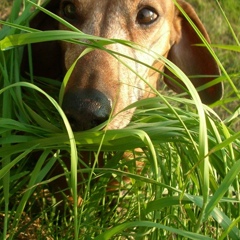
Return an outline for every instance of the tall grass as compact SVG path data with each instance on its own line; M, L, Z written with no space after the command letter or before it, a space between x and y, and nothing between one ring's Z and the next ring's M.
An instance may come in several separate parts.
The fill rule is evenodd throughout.
M92 40L91 48L104 48L105 44L120 41L103 39L87 35L72 28L72 31L37 32L26 27L26 21L31 15L32 4L26 1L22 12L20 1L14 1L11 16L0 33L0 55L1 81L0 100L1 114L0 119L1 147L0 151L1 163L0 178L2 183L0 187L0 233L1 239L175 239L240 239L240 190L239 183L240 161L240 132L234 132L231 127L231 123L238 120L239 108L232 112L228 110L226 118L221 120L212 108L202 105L187 77L171 63L165 62L182 78L191 93L193 100L181 98L177 95L170 95L160 91L155 98L141 100L128 107L137 109L130 124L125 129L102 131L102 125L86 132L73 133L67 119L58 102L61 83L50 79L39 79L38 81L23 79L19 71L23 49L22 45L36 41L43 41L53 39L74 41L84 39ZM62 165L73 196L73 204L64 204L64 213L58 213L58 202L48 189L48 184L59 178L60 174L49 178L49 174L58 161ZM228 83L228 90L223 99L212 105L225 109L227 103L240 100L239 93L231 74L222 64L223 75L221 80ZM93 163L82 162L82 151L93 152ZM116 179L121 186L110 191L107 183ZM81 203L77 208L77 184L83 185L80 191ZM81 183L77 183L77 174L82 174L83 179ZM105 162L104 169L98 162L101 156ZM71 162L71 169L65 168L66 159ZM239 51L239 46L233 43L232 50ZM121 40L122 44L131 44ZM227 45L225 51L231 51ZM139 169L140 161L144 165ZM79 167L85 164L85 168Z

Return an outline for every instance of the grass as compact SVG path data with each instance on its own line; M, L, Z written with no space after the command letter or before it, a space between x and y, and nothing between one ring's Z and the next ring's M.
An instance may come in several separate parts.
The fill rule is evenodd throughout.
M240 35L238 25L239 27L239 19L238 15L239 9L239 4L233 0L227 1L222 0L218 1L209 1L191 0L189 1L198 11L199 16L206 27L211 38L213 44L226 46L222 48L214 48L221 62L237 89L240 89L239 77L240 67L238 63L240 61L239 46L239 39ZM221 107L216 109L219 115L225 120L231 112L237 110L240 104L239 98L235 99L235 94L230 84L224 81L225 91L225 95L224 102ZM236 120L232 125L232 128L239 132L240 126L240 121ZM228 50L230 46L234 46L232 50ZM228 103L225 99L231 99Z
M236 79L240 74L239 66L227 64L233 56L229 46L239 54L239 45L235 42L218 42L218 38L213 43L220 45L228 45L216 51L223 68L222 80L227 88L224 98L213 105L218 113L211 108L200 104L195 90L190 90L194 100L181 98L177 95L170 95L164 91L158 94L155 98L142 100L128 107L137 107L131 123L124 129L101 131L101 126L85 132L73 133L65 116L58 103L61 82L46 79L31 82L21 77L19 70L23 48L17 46L20 40L22 44L32 41L38 33L42 40L52 38L72 39L86 38L97 39L93 37L75 32L55 32L51 34L30 32L28 38L20 31L25 29L25 21L29 16L32 5L27 2L21 16L17 14L22 11L20 3L15 0L9 20L0 33L1 42L0 63L0 100L1 114L0 123L1 143L0 156L1 161L0 178L2 182L0 189L0 239L240 239L240 190L239 183L240 161L240 133L238 129L239 102L240 98ZM73 194L73 205L65 203L63 212L59 214L58 201L48 189L60 175L49 177L49 174L58 161L66 172L62 175L67 178ZM82 152L93 152L93 163L82 163ZM121 186L110 191L107 183L116 179ZM224 22L224 17L216 2L212 6L213 11L219 11L218 17ZM77 209L77 184L83 185L80 189L81 205ZM66 168L66 159L72 162L70 172ZM104 46L109 40L99 39L98 44ZM83 175L81 183L77 181L77 174ZM191 89L188 79L183 76L188 88ZM105 164L103 169L99 161L102 157ZM11 35L21 33L18 37ZM223 9L228 7L224 2ZM195 1L200 5L202 1ZM177 74L182 74L177 70Z

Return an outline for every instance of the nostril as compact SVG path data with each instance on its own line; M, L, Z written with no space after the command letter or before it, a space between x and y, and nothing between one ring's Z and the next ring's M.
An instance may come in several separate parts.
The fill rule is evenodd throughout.
M80 131L89 129L101 124L108 119L111 111L111 103L108 99L104 94L97 90L92 89L84 90L78 89L77 91L65 93L63 101L63 109L74 131Z

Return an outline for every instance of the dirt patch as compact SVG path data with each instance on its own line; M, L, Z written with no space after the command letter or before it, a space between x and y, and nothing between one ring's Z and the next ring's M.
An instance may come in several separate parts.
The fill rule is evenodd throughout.
M12 1L7 0L3 0L1 1L0 2L0 20L6 20L9 15L11 11L12 3L14 1L10 0Z

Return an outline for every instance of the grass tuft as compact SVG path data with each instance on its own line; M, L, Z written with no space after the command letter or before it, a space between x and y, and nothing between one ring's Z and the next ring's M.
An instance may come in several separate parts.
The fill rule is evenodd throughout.
M50 79L24 79L19 72L24 45L38 41L66 40L76 44L85 44L87 50L83 54L96 48L104 50L104 45L118 43L136 48L140 47L124 40L106 39L87 35L73 28L69 31L55 31L41 32L28 28L26 23L32 15L32 3L26 0L23 8L19 1L15 1L8 20L0 22L3 26L0 33L0 135L0 160L1 164L0 175L0 239L236 239L240 239L240 189L239 184L240 160L239 103L240 103L239 84L236 80L240 75L240 68L227 65L234 54L240 52L234 25L227 13L233 0L228 3L220 1L221 9L218 4L209 3L220 18L226 22L234 41L229 43L219 41L207 47L216 47L216 57L223 70L223 76L215 80L225 83L226 92L223 99L213 104L211 108L201 104L199 97L189 80L175 65L162 58L168 67L185 82L193 100L183 98L179 95L153 89L158 94L155 98L140 100L127 108L137 108L129 125L123 129L101 131L103 125L87 131L74 133L59 103L62 97L61 83ZM61 214L59 209L62 205L50 189L62 176L68 180L66 188L70 189L72 200L64 196L65 192L58 190L65 202ZM64 171L53 176L51 172L58 163ZM83 162L87 155L93 157L93 163ZM109 181L118 183L117 187L109 186ZM82 181L77 183L77 175L82 175ZM71 68L65 77L64 86L69 76ZM196 1L200 9L203 1ZM108 52L118 58L118 53ZM90 43L84 43L82 39L88 39ZM104 168L100 162L100 159L104 160ZM78 191L78 185L83 186Z

